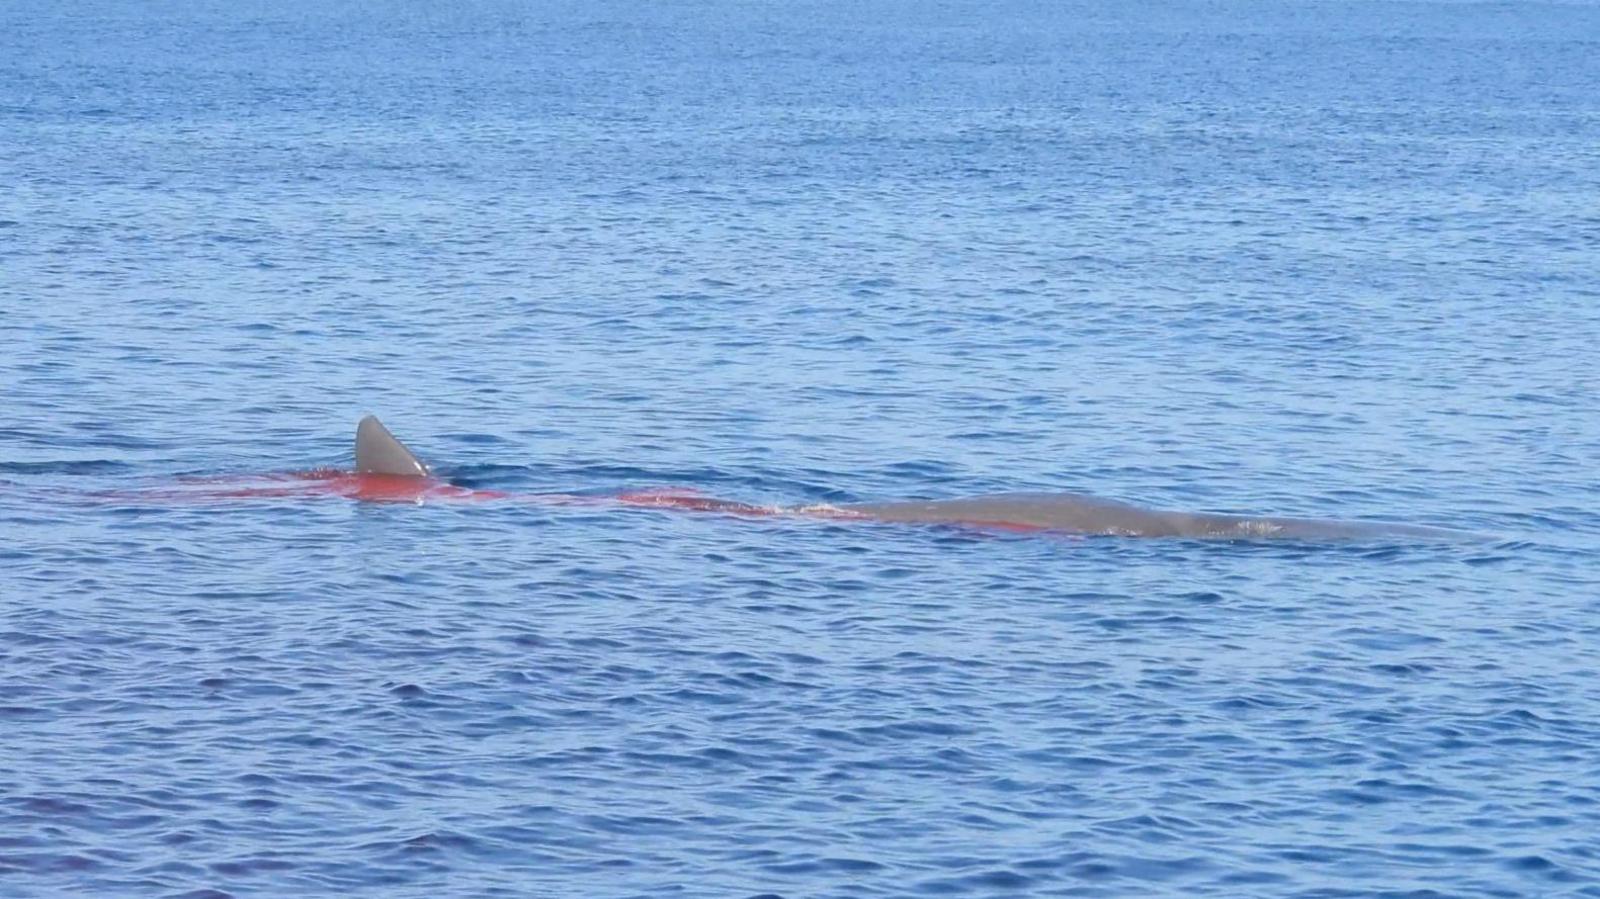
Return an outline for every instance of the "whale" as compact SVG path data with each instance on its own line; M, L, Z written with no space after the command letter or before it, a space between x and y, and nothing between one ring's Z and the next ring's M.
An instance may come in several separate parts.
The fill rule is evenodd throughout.
M851 513L878 521L902 524L939 524L1002 529L1051 531L1090 536L1241 540L1283 538L1309 541L1402 538L1429 540L1455 538L1460 531L1402 523L1265 516L1182 511L1151 508L1121 501L1073 493L1009 493L940 500L851 503L840 507Z
M693 490L671 488L623 492L612 499L626 505L748 516L790 515L839 520L861 520L900 525L929 525L1016 532L1039 531L1071 535L1222 540L1287 539L1309 541L1341 541L1382 539L1449 540L1473 536L1465 532L1403 523L1266 516L1170 510L1077 493L1007 493L935 500L904 500L774 507L708 497ZM345 493L359 499L503 499L508 495L495 491L474 491L440 482L429 467L371 414L358 422L354 452L358 487ZM543 495L547 501L594 501L587 497Z

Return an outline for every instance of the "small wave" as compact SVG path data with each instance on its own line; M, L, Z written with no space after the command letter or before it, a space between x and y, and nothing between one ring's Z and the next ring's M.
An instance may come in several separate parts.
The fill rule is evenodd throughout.
M128 463L111 460L62 460L43 462L0 462L0 473L24 475L61 475L78 476L107 475L127 472L133 468Z

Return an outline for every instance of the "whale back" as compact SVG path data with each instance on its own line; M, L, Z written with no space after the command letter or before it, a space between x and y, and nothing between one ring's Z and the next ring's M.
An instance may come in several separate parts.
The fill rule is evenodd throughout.
M887 522L968 525L1048 530L1087 535L1242 540L1281 538L1310 541L1403 538L1436 541L1471 539L1473 535L1451 530L1369 521L1341 521L1149 509L1124 502L1074 494L1013 493L945 500L862 503L843 506L846 511Z
M429 469L407 448L373 415L368 415L358 423L355 442L355 466L358 473L411 477L429 477Z

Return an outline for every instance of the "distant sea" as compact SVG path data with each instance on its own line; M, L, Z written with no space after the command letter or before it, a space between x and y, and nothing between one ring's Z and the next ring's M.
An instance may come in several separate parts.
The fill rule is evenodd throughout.
M1573 3L1203 2L125 2L0 0L0 896L1107 897L1600 896L1600 6ZM1473 544L1136 541L584 506L359 504L337 499L127 502L126 492L206 478L348 465L355 419L373 411L449 479L488 490L597 493L662 486L769 505L1064 489L1173 508L1440 524L1486 535Z

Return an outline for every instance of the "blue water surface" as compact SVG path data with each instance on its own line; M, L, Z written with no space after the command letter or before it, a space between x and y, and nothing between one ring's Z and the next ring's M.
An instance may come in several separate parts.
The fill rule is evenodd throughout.
M1206 0L1194 3L699 2L8 2L0 20L0 896L180 896L1600 896L1600 9L1592 4ZM790 518L760 520L601 506L355 504L344 499L131 500L182 479L348 465L354 421L372 411L459 484L515 492L685 487L748 503L789 504L1068 489L1174 508L1392 520L1472 529L1484 539L1460 544L1075 539Z

